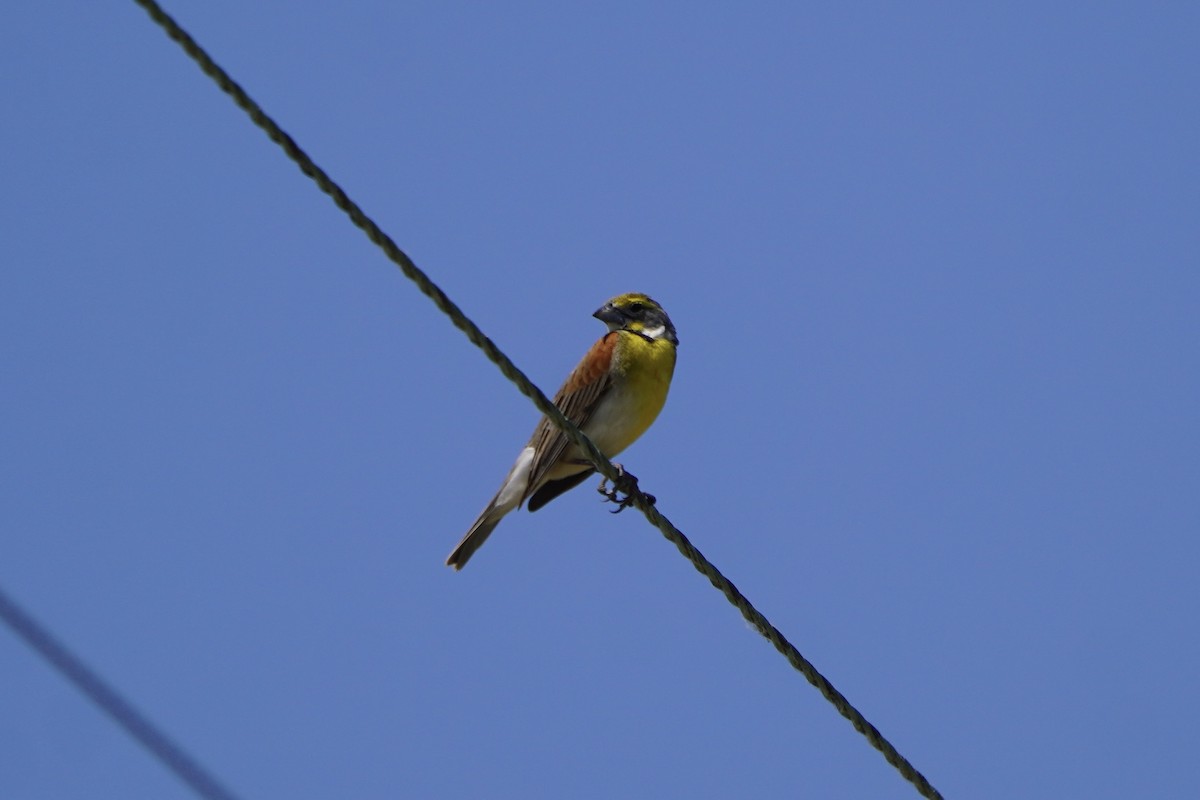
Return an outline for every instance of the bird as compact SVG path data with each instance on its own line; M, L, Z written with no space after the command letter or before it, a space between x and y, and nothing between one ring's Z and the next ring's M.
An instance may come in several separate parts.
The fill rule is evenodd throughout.
M644 293L632 292L613 297L593 313L609 330L590 348L556 394L552 402L610 459L623 451L648 429L664 407L675 366L679 340L674 327L664 308ZM459 571L487 539L504 516L525 503L531 513L588 478L596 470L580 451L552 421L543 416L499 489L446 560L447 565Z

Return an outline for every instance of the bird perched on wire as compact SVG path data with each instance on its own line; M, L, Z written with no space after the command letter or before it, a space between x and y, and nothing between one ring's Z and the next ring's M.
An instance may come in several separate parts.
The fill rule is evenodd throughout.
M664 405L675 365L678 340L674 326L661 306L643 293L626 293L613 298L592 314L610 329L590 349L554 397L553 403L610 459L632 444L653 423ZM446 564L460 570L483 543L505 515L527 501L531 513L586 479L596 471L556 425L544 416L498 491L448 558ZM605 493L613 500L616 493Z

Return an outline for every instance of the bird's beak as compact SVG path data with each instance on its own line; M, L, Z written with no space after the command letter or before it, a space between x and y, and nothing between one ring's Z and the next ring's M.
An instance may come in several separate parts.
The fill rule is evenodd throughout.
M622 311L611 303L607 303L595 312L593 316L611 326L620 327L625 323L625 317Z

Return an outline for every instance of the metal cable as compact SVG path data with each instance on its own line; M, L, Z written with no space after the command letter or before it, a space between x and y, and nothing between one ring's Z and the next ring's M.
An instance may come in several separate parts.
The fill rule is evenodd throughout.
M234 101L334 202L402 271L515 385L581 449L600 474L615 482L621 478L616 468L576 426L568 420L532 382L366 214L222 68L153 0L135 0ZM681 552L804 677L916 788L921 795L935 800L942 797L926 778L813 666L687 538L656 507L634 483L629 492L632 502Z
M0 589L0 618L19 636L143 746L157 759L200 796L209 800L236 800L236 796L225 788L214 777L87 666Z

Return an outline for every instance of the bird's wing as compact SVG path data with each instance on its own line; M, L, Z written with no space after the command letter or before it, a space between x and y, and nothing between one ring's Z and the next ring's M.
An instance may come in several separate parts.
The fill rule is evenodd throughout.
M619 336L618 332L610 332L596 342L569 376L552 401L576 426L582 429L611 385L609 368ZM567 437L553 422L543 416L529 441L535 452L526 493L526 499L540 487L549 471L558 464L569 444Z

